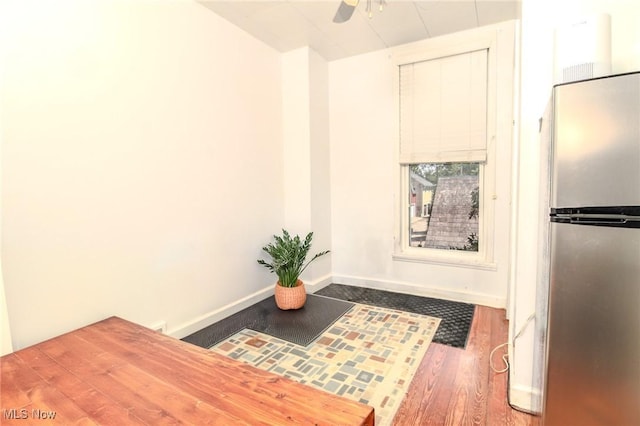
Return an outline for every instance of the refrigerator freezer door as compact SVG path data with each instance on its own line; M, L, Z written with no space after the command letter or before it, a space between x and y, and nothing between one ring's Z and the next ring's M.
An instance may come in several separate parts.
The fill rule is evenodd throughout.
M555 119L556 126L554 131L553 170L551 207L611 206L640 205L640 73L623 75L558 86L554 89Z
M551 223L551 278L550 282L547 369L544 416L544 426L565 425L640 425L640 229L631 229Z

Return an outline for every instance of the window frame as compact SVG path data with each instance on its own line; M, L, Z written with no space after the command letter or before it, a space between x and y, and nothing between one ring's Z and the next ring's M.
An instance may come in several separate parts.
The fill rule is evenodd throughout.
M480 190L478 224L478 251L451 250L417 247L411 247L409 231L410 221L409 215L410 204L408 195L410 190L410 165L401 165L400 190L400 198L404 198L401 208L405 212L400 219L399 238L404 244L398 249L394 250L393 259L395 260L444 264L451 264L493 270L496 266L491 262L487 262L488 239L491 239L488 232L485 215L487 214L485 190L486 164L480 163L478 180Z
M495 28L475 29L470 32L463 32L452 37L442 37L441 40L431 39L395 49L393 53L394 79L395 124L398 128L396 133L397 137L394 153L395 182L394 186L398 192L394 198L395 213L394 218L394 243L392 260L401 261L450 265L495 271L497 266L494 260L495 228L494 230L496 189L496 149L495 145L497 129L497 63L496 52L497 36ZM400 65L423 61L480 50L487 49L488 68L487 73L487 123L486 162L480 163L479 182L480 194L479 205L478 252L410 247L409 234L409 175L410 165L401 163L400 158L400 133L399 129L400 115Z
M477 232L478 244L478 251L464 250L459 250L435 248L417 247L411 246L411 235L410 231L411 219L410 208L412 202L408 201L407 208L408 213L405 213L405 222L401 231L406 234L402 236L407 243L408 248L412 251L415 249L416 253L421 253L425 250L435 250L439 252L460 251L468 253L478 254L482 249L482 242L484 238L483 221L483 215L482 211L484 191L483 192L484 162L468 162L468 164L478 164L478 186L479 190L478 211L478 228ZM405 196L410 196L411 186L411 166L415 164L425 164L423 163L414 163L410 164L406 164L403 173L404 188L406 188ZM445 162L432 163L433 164L447 164ZM453 164L459 164L464 162L456 162Z

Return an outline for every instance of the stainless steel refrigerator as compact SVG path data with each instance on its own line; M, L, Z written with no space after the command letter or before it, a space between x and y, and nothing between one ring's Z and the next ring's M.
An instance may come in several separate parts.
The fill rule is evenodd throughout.
M550 207L550 250L546 369L543 414L544 426L565 425L610 425L615 426L640 425L640 72L557 85L553 89Z

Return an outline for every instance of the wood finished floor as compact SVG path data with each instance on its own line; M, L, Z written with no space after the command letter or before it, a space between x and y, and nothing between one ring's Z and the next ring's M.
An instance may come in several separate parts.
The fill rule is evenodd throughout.
M504 310L477 306L466 349L460 349L438 344L432 343L424 357L409 388L408 394L398 411L394 420L394 426L437 425L485 425L490 426L513 425L527 425L538 426L542 424L540 417L529 415L513 409L507 403L507 373L498 374L492 371L489 365L489 356L494 347L507 341L508 325ZM494 364L498 367L502 367L501 350L494 353Z

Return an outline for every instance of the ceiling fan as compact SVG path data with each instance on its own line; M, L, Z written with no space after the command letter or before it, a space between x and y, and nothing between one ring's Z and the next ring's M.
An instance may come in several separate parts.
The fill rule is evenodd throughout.
M342 0L336 13L333 19L333 23L343 23L349 20L352 16L355 9L359 2L359 0ZM372 16L372 8L371 6L372 0L366 0L367 3L366 10L368 13L370 19ZM386 2L385 0L378 0L379 6L379 10L382 11L383 7Z

